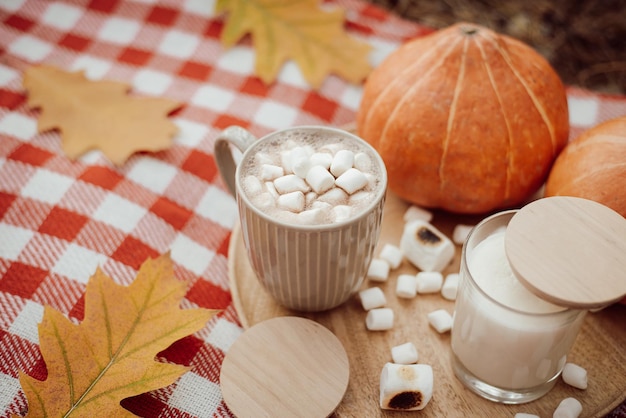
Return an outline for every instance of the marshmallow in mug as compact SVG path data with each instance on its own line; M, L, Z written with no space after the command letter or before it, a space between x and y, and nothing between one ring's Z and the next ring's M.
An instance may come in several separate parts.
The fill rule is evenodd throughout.
M318 224L338 222L345 220L356 214L369 203L378 184L378 172L369 155L362 150L347 149L341 142L317 144L313 142L300 143L292 139L274 145L278 148L270 152L264 150L259 152L243 181L244 188L248 196L254 204L272 216L281 216L285 220L302 224Z

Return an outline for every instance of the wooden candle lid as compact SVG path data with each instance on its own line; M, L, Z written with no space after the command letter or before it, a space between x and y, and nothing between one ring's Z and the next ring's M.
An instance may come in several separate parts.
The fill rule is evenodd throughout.
M349 364L347 355L342 345L333 333L318 323L308 319L296 317L276 317L262 322L250 328L241 335L229 349L221 367L220 382L223 397L230 410L239 418L252 417L320 417L329 416L337 407L343 398L348 386L349 376Z
M622 299L626 293L626 219L608 207L593 201L580 198L559 196L540 199L525 206L514 215L509 224L505 236L505 245L507 257L515 274L526 287L541 298L561 306L590 309L602 307Z

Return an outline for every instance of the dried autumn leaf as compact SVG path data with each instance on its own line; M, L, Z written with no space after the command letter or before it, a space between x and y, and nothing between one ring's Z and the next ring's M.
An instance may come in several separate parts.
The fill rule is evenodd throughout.
M85 317L79 325L75 325L59 312L49 307L45 307L43 319L39 326L40 347L48 372L47 380L40 381L20 372L20 381L29 403L28 416L39 417L78 416L92 417L133 416L130 412L121 407L120 400L169 385L189 369L183 366L157 362L154 356L177 340L202 328L216 311L203 309L180 309L179 304L186 291L185 284L175 279L170 256L166 255L143 263L133 283L128 286L118 285L98 269L88 282L85 295Z
M295 0L291 1L273 0L218 0L216 4L216 12L230 12L220 38L226 46L231 46L248 33L252 35L256 51L255 72L267 84L274 81L282 65L290 58L298 64L306 80L317 89L329 73L334 73L353 83L359 83L372 71L367 57L372 47L347 35L343 28L344 14L342 10L322 11L315 0Z
M181 106L179 103L165 99L128 96L130 86L124 83L109 81L92 81L87 79L83 72L68 72L49 66L32 66L25 71L23 84L28 93L28 104L34 108L41 108L41 114L38 121L38 131L43 132L57 127L61 132L64 151L71 158L75 158L92 149L98 148L116 164L122 164L134 151L154 151L167 148L177 130L176 125L167 118L167 114Z

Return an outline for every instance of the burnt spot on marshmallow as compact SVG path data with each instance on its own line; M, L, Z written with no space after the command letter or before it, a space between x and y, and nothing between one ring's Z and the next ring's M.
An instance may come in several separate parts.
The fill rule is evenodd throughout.
M417 240L425 244L432 245L437 245L441 243L442 239L427 227L420 227L416 232Z
M417 391L406 391L396 394L389 402L389 407L393 409L402 410L407 410L419 407L422 402L422 396L421 392Z

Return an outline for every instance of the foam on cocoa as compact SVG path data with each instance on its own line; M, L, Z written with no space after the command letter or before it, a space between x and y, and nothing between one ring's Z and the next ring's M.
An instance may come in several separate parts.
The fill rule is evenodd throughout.
M290 223L299 224L330 224L356 216L369 206L381 187L381 167L375 163L376 158L368 147L352 138L329 132L286 131L268 141L253 145L251 152L252 157L242 161L239 171L240 183L244 193L253 205L271 217ZM367 179L366 185L353 191L349 186L347 192L336 184L318 194L306 180L306 174L314 164L322 166L329 171L328 163L330 159L319 158L322 153L334 157L341 151L340 155L345 162L345 150L353 151L354 157L353 168L363 173ZM267 180L262 177L267 165L279 166L283 168L284 176L297 176L307 184L308 190L302 190L304 203L301 207L293 204L296 200L282 198L281 201L289 200L290 208L280 207L278 197L283 195L277 192L274 182L278 179ZM279 184L288 179L282 178ZM307 163L311 166L303 169ZM320 185L313 185L319 190ZM346 207L350 207L347 215Z

